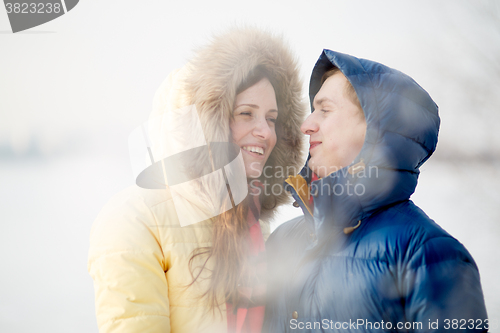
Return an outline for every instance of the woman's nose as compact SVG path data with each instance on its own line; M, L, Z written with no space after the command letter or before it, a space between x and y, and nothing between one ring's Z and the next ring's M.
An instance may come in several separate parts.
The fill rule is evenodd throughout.
M264 119L260 119L256 120L255 126L253 131L254 135L260 137L264 139L268 139L271 136L272 130L269 125L267 121L267 119L263 118Z

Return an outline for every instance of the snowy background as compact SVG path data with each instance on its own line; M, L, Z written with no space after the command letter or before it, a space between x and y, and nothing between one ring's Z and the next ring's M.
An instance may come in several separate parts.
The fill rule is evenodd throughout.
M315 1L175 1L109 1L82 0L71 12L53 21L19 34L11 34L6 12L0 8L0 318L0 332L97 332L92 281L86 270L89 232L93 221L101 208L113 194L133 183L127 148L128 133L147 119L155 90L170 71L183 65L196 47L205 44L210 36L234 24L248 23L282 33L296 53L301 64L305 90L313 65L324 47L380 62L409 74L428 91L440 107L442 124L437 152L423 167L416 193L412 198L426 213L468 248L479 266L488 312L491 319L500 320L500 208L500 130L500 8L496 1ZM300 213L291 206L285 208L273 227Z

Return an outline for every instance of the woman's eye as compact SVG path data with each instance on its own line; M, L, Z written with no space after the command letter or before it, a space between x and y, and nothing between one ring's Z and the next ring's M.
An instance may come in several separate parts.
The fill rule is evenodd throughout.
M268 118L267 120L275 124L277 121L277 119L275 118Z
M252 116L252 113L248 111L243 111L245 112L241 112L240 115L248 116Z

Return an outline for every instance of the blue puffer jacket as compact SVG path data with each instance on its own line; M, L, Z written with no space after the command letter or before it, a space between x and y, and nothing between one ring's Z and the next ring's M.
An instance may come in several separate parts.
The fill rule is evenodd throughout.
M350 166L312 182L310 169L306 166L299 175L288 179L286 186L304 212L304 216L283 224L270 237L267 244L269 274L268 301L264 328L268 332L374 332L487 331L488 323L478 269L473 259L464 246L441 228L408 199L416 187L420 167L435 150L440 122L436 105L427 93L411 78L400 72L377 63L324 49L313 71L310 86L311 104L321 85L320 79L325 72L334 66L339 68L355 88L366 118L367 126L366 137L362 150ZM314 209L307 205L309 194L314 196Z

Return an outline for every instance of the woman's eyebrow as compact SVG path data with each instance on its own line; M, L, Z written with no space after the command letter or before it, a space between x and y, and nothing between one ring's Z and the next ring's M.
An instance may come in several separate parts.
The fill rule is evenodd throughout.
M259 109L260 107L258 105L252 104L238 104L240 105L236 105L234 109L236 109L242 106L248 106L255 109ZM276 109L272 109L266 112L270 113L268 112L277 113L278 113L278 110Z
M259 107L258 105L252 104L238 104L240 105L236 105L235 108L237 108L243 106L249 106L249 107L258 109Z

